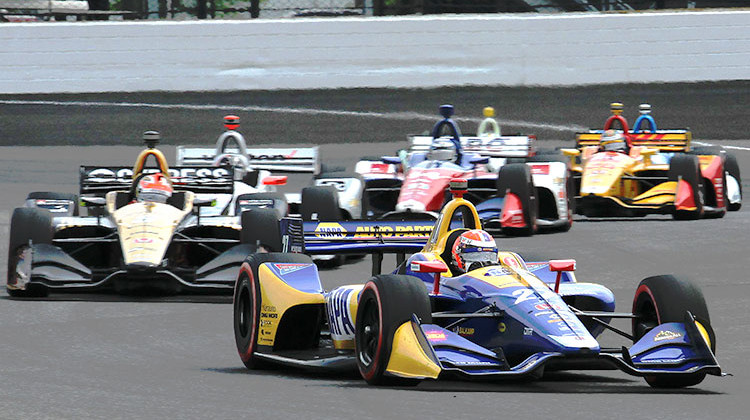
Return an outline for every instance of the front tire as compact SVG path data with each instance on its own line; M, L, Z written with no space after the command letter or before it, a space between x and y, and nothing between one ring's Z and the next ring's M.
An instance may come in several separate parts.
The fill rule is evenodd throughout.
M12 214L11 221L8 254L7 276L7 292L12 297L42 297L47 296L48 292L47 288L38 284L27 284L27 288L23 290L8 287L17 283L17 268L20 258L20 254L28 244L51 244L54 234L54 229L52 225L52 217L48 211L37 208L16 208Z
M360 373L370 385L390 385L413 386L419 383L418 379L394 377L385 374L393 345L394 333L404 323L410 321L414 313L424 323L431 323L431 310L430 303L424 283L413 276L397 275L380 275L372 278L365 285L361 293L356 317L355 336L355 353Z
M737 159L733 154L727 153L725 163L725 171L737 181L739 187L740 199L742 196L742 186L740 170L739 165ZM727 211L736 211L740 210L741 206L741 201L738 203L727 203Z
M47 199L50 200L61 200L70 201L72 208L70 209L68 214L75 216L79 216L79 199L77 194L68 193L50 192L32 192L27 195L27 200Z
M249 256L245 261L235 284L233 303L233 312L235 340L238 352L243 363L248 369L259 369L265 367L265 361L257 357L261 307L263 303L258 273L261 265L268 262L287 264L313 264L308 255L301 254L279 253L256 253Z
M505 197L508 192L517 196L520 200L523 212L524 227L501 227L502 233L509 236L531 236L535 231L538 212L535 188L529 167L524 162L504 165L499 171L496 185L498 197Z
M262 367L262 362L255 354L257 350L257 340L259 328L260 308L260 290L258 282L254 276L242 271L235 285L233 305L235 339L238 352L243 363L249 369L254 369Z
M640 282L635 294L633 304L633 314L637 317L632 320L632 329L635 343L649 331L658 325L671 322L684 322L686 312L689 311L706 330L708 334L712 352L716 351L716 344L715 335L710 325L709 313L701 290L691 282L671 275L661 275L647 278ZM659 376L648 376L644 378L650 386L660 388L680 388L696 385L704 380L706 373L686 374Z
M695 210L679 210L675 209L673 213L673 218L677 220L695 220L700 218L703 213L703 198L702 179L699 160L697 155L685 154L677 154L671 159L668 174L668 181L678 181L680 178L689 184L695 201Z

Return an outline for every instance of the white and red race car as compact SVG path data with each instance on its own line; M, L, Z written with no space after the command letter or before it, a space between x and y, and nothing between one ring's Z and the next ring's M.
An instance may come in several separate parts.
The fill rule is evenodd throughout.
M315 185L332 186L339 192L339 203L360 202L362 207L351 218L381 219L434 220L445 202L449 199L447 191L450 180L456 178L468 179L468 190L465 197L476 205L484 226L511 235L530 235L540 229L567 231L572 224L573 198L569 193L571 178L566 162L547 155L535 156L535 136L501 136L498 127L476 136L462 136L456 123L451 118L454 107L444 104L440 109L443 117L435 126L429 136L409 136L410 150L400 150L398 155L363 159L356 164L354 173L334 172L322 173L316 177Z

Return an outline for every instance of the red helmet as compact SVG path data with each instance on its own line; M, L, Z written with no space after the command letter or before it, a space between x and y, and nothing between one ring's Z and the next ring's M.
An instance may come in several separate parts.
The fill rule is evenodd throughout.
M479 263L480 266L484 266L497 263L498 261L498 251L495 241L492 236L485 231L478 229L463 232L456 240L452 247L452 256L454 265L459 269L465 272L471 270L473 265Z
M167 178L162 173L156 173L145 176L139 180L136 191L136 197L137 201L144 201L166 203L167 199L172 196L173 190Z

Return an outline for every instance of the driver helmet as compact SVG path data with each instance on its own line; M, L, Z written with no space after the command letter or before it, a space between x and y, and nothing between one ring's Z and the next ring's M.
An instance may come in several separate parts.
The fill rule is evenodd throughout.
M166 203L168 199L172 196L173 190L167 178L162 173L157 173L145 176L139 180L136 191L136 200L139 202L149 202Z
M457 153L455 147L451 141L440 140L436 140L432 145L428 154L427 160L432 160L452 162L456 159Z
M467 272L474 269L498 263L498 251L495 241L492 236L485 231L480 229L475 229L464 232L457 238L452 247L452 262L455 267L464 272Z
M627 148L626 140L623 134L615 130L607 130L601 135L600 148L601 150L606 151L625 152Z

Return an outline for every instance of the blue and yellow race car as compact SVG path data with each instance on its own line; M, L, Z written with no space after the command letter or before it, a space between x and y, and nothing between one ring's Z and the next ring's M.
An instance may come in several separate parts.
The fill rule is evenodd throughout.
M443 208L427 240L405 236L358 237L342 234L332 239L318 238L313 247L322 247L325 240L350 252L405 252L421 240L421 249L403 261L391 274L377 274L362 284L347 285L325 292L315 265L308 255L293 252L251 254L242 265L234 289L234 330L238 352L245 366L254 370L269 364L282 364L311 369L359 371L367 382L374 385L416 385L419 381L453 375L473 379L540 378L546 370L579 369L616 369L644 378L652 387L688 387L702 382L706 375L723 375L714 353L716 343L703 293L693 284L668 274L646 278L637 287L631 312L615 312L614 294L604 286L576 281L574 260L528 262L514 252L498 252L491 237L473 244L469 231L482 240L481 221L473 204L460 197L467 183L459 179L451 184L454 198ZM630 347L603 348L595 337L610 329L633 343ZM282 228L284 243L299 251L304 248L296 229ZM624 331L609 325L615 317L631 320L632 330ZM286 220L286 227L294 226L294 221ZM469 256L484 256L484 261Z

